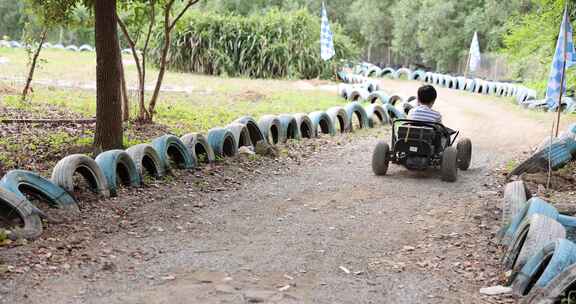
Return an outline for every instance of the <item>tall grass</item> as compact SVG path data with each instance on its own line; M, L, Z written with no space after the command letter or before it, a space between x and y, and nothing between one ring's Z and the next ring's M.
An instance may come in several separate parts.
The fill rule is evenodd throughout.
M288 12L273 10L264 15L253 15L248 17L195 11L191 12L179 23L172 36L169 69L186 72L195 72L213 75L237 76L255 78L328 78L332 75L335 63L342 59L350 59L358 56L358 49L348 37L343 35L338 24L333 24L334 40L337 57L327 63L320 60L320 19L303 10ZM150 51L154 62L158 62L161 48L155 47ZM163 33L156 34L156 45L160 45Z

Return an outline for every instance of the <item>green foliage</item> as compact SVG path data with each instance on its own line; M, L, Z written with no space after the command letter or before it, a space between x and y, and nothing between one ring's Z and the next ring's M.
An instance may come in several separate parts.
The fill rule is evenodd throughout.
M178 24L173 35L169 64L169 69L188 72L197 72L214 75L241 76L255 78L313 78L333 75L333 63L340 59L347 59L357 56L357 49L348 37L342 34L341 28L336 24L332 24L336 53L336 58L325 64L320 58L320 19L303 10L288 13L273 10L263 15L252 15L247 17L234 15L223 15L215 13L203 13L196 11L189 14ZM161 52L162 34L157 34L155 46L151 51L152 58L158 63Z

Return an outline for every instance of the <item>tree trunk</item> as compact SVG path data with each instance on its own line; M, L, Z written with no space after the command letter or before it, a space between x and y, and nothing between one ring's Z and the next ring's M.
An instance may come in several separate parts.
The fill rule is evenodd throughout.
M123 135L122 122L122 107L120 81L121 77L119 62L120 58L119 43L117 33L116 10L116 0L95 0L95 36L97 60L97 85L96 100L96 129L94 143L94 147L96 152L122 148Z
M127 87L125 73L123 65L121 52L120 50L119 61L119 66L121 77L121 87L122 103L123 121L129 121L130 117L130 105Z
M153 117L155 113L155 108L160 91L162 84L163 79L165 72L167 60L167 56L169 51L170 45L170 29L168 25L169 20L166 16L166 22L164 34L164 44L162 50L160 61L158 78L156 84L153 94L149 103L147 122L153 122ZM168 16L168 13L165 14Z
M42 49L42 48L47 36L47 30L44 30L42 34L41 39L37 48L33 56L25 86L22 93L22 101L26 100L27 95L30 89L31 84L37 63L37 60Z

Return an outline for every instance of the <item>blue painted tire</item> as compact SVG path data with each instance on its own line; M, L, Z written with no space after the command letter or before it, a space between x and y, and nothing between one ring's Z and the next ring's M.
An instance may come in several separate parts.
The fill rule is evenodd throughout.
M551 144L550 148L546 148L536 153L528 159L520 164L510 172L510 176L520 175L524 173L535 173L547 170L549 166L549 158L551 159L550 166L555 170L562 167L572 160L572 155L566 143L560 141Z
M259 141L266 140L265 135L264 137L263 133L258 124L254 118L247 116L245 116L235 120L234 122L239 123L246 125L247 128L250 136L250 140L253 145L256 145Z
M569 293L574 291L574 287L576 284L576 264L573 264L565 269L546 285L544 288L535 286L530 290L527 296L523 298L523 303L548 304L561 303L562 299L567 297Z
M502 239L502 244L509 245L513 240L520 226L525 220L530 218L532 215L537 214L543 215L553 219L557 219L559 214L555 207L554 207L542 199L538 197L532 197L527 201L525 205L520 212L519 211L506 228L505 226L505 231L504 235Z
M91 191L103 197L110 197L110 192L108 186L107 180L97 163L91 158L82 154L73 154L62 159L57 163L52 172L51 181L65 190L72 194L75 188L73 175L78 172L88 183Z
M298 129L298 124L296 120L293 115L284 114L278 116L279 121L281 126L280 131L280 140L283 144L289 140L300 140L300 133Z
M181 137L181 141L186 145L193 157L197 160L198 164L203 163L209 164L215 162L215 155L205 136L199 133L190 133Z
M414 71L410 74L409 79L415 81L424 81L425 77L425 72L420 70L415 70L417 71Z
M535 253L524 266L515 278L513 285L514 294L521 296L527 296L534 288L539 289L545 288L558 276L572 265L576 263L576 245L565 239L559 239L548 244L543 248Z
M353 102L362 101L366 100L370 94L371 93L367 90L363 88L354 88L351 92L350 91L349 100Z
M67 192L61 187L33 172L21 170L10 170L0 181L0 186L12 192L20 199L27 199L25 194L31 194L34 196L38 196L47 201L50 206L61 209L68 210L72 212L78 212L79 210L76 200Z
M149 144L140 144L133 146L126 149L126 153L131 157L142 180L145 174L146 173L151 176L158 179L164 177L166 173L166 166L163 161L158 154L157 150L153 146Z
M358 103L350 103L345 106L345 109L348 117L349 125L349 131L353 131L355 126L353 126L353 121L355 115L359 123L359 127L360 129L367 128L369 127L367 114L364 108Z
M297 126L300 138L314 138L315 136L314 126L311 120L307 114L301 113L299 113L294 115L294 117L297 123Z
M336 132L332 121L326 112L317 111L308 114L313 126L313 131L314 137L319 137L320 134L328 134L333 136Z
M395 77L393 76L397 73L396 72L394 69L390 68L385 68L384 70L383 68L379 76L382 77L388 76L389 77Z
M407 117L405 113L399 110L391 104L385 104L384 107L387 112L391 122L396 119L404 119Z
M330 118L335 129L341 133L344 133L348 131L350 127L349 126L349 122L347 113L345 109L341 107L332 107L327 110L326 113Z
M101 169L107 180L111 196L117 196L118 185L120 183L126 186L135 187L141 187L141 176L133 160L128 153L122 150L109 150L98 155L95 160L98 165Z
M281 125L280 121L277 116L271 115L262 116L258 122L258 125L268 144L273 145L280 143L281 139Z
M517 214L521 212L526 205L529 197L529 194L523 181L519 180L520 181L514 181L509 183L505 185L504 193L502 209L502 226L508 226L512 220L516 217Z
M238 148L245 146L249 147L253 146L253 145L250 139L250 135L248 129L245 124L237 123L232 123L225 127L233 134Z
M390 121L389 117L387 112L382 105L376 104L370 104L365 107L365 112L367 113L368 121L368 125L370 128L374 128L378 125L384 125L389 123Z
M232 133L228 129L222 128L214 128L209 130L207 134L207 140L212 149L217 157L223 158L226 157L235 157L238 153L238 146L234 137Z
M0 206L3 206L1 210L6 210L7 214L2 214L0 216L5 217L16 215L20 218L23 223L23 227L18 227L21 228L8 231L8 238L14 240L23 238L26 239L33 240L39 237L42 233L43 229L42 222L37 212L38 209L26 199L18 196L16 194L2 186L0 186Z
M157 152L164 164L167 171L172 170L171 161L179 168L184 169L190 169L195 168L197 161L193 157L184 143L176 136L168 134L157 138L153 140L151 144Z
M389 98L385 92L381 91L377 91L372 93L368 96L368 101L373 104L378 102L379 100L380 102L380 104L384 104L389 103L390 96Z
M512 275L512 280L534 253L540 251L549 243L562 238L566 238L566 229L556 220L541 214L534 214L524 220L516 232L514 237L503 258L503 271L512 270Z

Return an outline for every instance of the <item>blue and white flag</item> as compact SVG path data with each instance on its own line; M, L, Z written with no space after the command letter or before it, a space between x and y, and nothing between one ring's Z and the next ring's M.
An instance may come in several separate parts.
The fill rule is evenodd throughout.
M473 72L477 71L480 67L481 63L481 56L479 42L477 32L475 32L474 35L471 45L470 50L470 54L469 69L472 73Z
M330 27L324 3L322 3L322 14L321 33L320 37L321 49L321 57L325 62L335 56L335 52L333 40L333 34Z
M549 109L557 109L559 97L566 92L566 77L564 77L564 83L562 83L562 76L565 72L565 68L570 67L575 64L576 54L573 41L573 30L569 19L567 7L564 12L563 19L558 37L556 49L551 68L549 80L546 93L546 98Z

